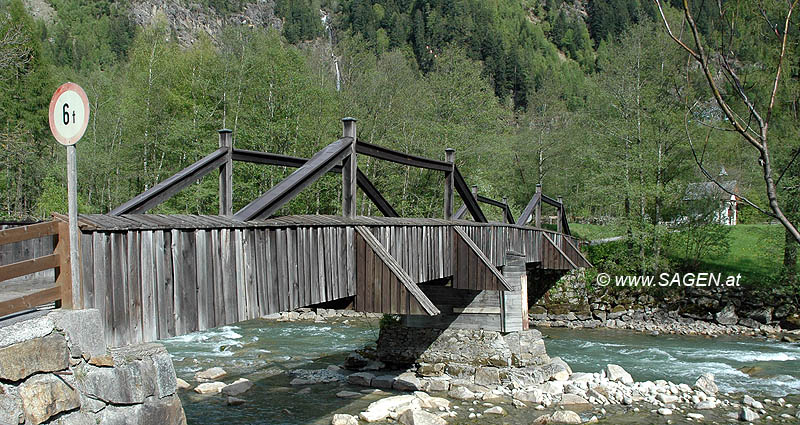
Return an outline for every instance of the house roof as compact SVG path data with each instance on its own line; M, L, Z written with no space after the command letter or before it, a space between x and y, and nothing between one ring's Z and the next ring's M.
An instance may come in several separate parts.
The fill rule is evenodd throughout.
M729 181L719 182L726 190L721 189L716 183L711 181L705 182L692 183L688 184L683 200L691 200L712 199L727 200L730 196L727 191L737 194L738 190L737 181L733 180Z

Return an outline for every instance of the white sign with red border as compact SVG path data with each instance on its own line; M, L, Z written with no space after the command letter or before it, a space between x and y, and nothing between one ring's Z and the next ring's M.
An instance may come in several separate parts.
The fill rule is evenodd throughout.
M60 86L55 92L51 100L49 110L49 122L51 131L58 142L63 145L67 146L74 145L84 134L86 130L89 118L89 104L88 99L83 89L79 85L69 82Z

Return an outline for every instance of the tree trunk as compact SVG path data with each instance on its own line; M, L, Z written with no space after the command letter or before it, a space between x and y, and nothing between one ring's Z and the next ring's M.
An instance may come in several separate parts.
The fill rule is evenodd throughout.
M787 281L792 283L797 281L797 272L798 248L800 245L795 239L791 232L787 229L785 232L785 238L784 259L783 264Z

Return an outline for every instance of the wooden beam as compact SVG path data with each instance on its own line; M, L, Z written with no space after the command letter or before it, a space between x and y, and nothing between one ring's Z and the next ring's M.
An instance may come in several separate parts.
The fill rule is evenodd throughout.
M459 195L462 199L467 209L470 213L475 221L484 223L488 222L477 201L472 195L471 191L457 167L454 165L454 179L455 187Z
M54 221L45 222L6 229L0 231L0 245L3 245L28 240L56 234L58 231L58 223Z
M219 168L220 172L219 179L219 215L224 216L232 216L233 212L232 187L232 174L233 170L232 147L232 131L227 129L223 129L219 131L219 149L226 149L225 162Z
M484 253L466 233L461 228L454 226L453 228L455 232L467 245L473 252L485 267L496 277L503 287L501 290L513 291L514 289L505 279L501 272L495 267Z
M356 179L358 186L376 206L385 217L399 217L399 215L368 178L360 169L357 169Z
M503 212L504 216L508 223L514 223L514 219L509 207L506 202L501 202L478 194L477 200L484 203L501 208Z
M61 288L57 286L51 288L45 289L32 294L6 301L0 302L0 317L19 312L31 309L37 306L60 300L61 298Z
M233 161L238 161L268 165L283 166L297 168L302 167L309 159L270 153L237 149L233 149ZM356 181L358 186L376 206L383 215L387 217L398 217L399 215L364 173L359 169L357 169L356 176ZM342 165L336 165L329 170L329 173L342 173Z
M417 300L427 314L433 316L440 314L440 310L436 307L411 278L394 258L369 230L363 226L356 226L355 229L373 251L387 266L399 281L403 285L413 298Z
M572 241L572 238L567 236L563 236L563 237L565 241L571 249L573 249L575 252L579 257L579 258L585 262L585 267L589 268L593 267L592 263L588 260Z
M540 203L541 199L541 192L537 191L536 193L529 202L521 214L516 221L516 225L525 225L528 219Z
M544 232L542 232L543 239L545 240L555 248L566 260L572 267L573 269L577 269L578 267L564 252L563 250L559 248L551 238Z
M342 215L348 218L352 218L356 212L356 183L357 157L355 149L355 143L351 143L348 148L348 154L344 157L342 165ZM357 141L357 127L355 118L347 117L342 119L343 127L343 138L350 138Z
M224 148L220 148L165 180L161 181L150 189L142 193L120 206L111 211L109 215L115 215L143 213L165 201L178 192L189 185L197 181L210 172L217 169L228 160L228 150Z
M318 152L302 166L276 185L271 188L261 196L243 208L234 215L235 219L243 221L266 218L270 216L281 207L288 202L301 191L341 162L349 154L353 138L343 138L332 143Z
M454 190L454 176L453 176L455 156L455 150L451 148L446 148L445 153L446 162L450 165L451 169L445 172L444 202L444 220L452 220L453 216Z
M400 152L376 145L370 144L359 140L356 144L356 151L357 153L401 164L422 168L446 172L451 171L453 166L447 162L430 159Z
M31 259L17 262L11 264L0 266L0 282L53 268L58 267L60 263L60 256L55 254L48 255Z

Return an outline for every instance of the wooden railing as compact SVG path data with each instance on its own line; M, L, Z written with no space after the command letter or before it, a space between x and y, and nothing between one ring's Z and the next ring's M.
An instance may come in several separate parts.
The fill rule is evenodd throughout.
M69 259L69 247L68 222L60 220L52 221L12 228L0 231L0 246L13 243L49 236L53 236L57 239L53 252L46 255L0 266L0 293L2 293L4 284L8 280L51 269L55 269L55 286L39 290L35 292L0 302L0 317L31 309L37 306L56 301L61 308L72 308L72 292Z

